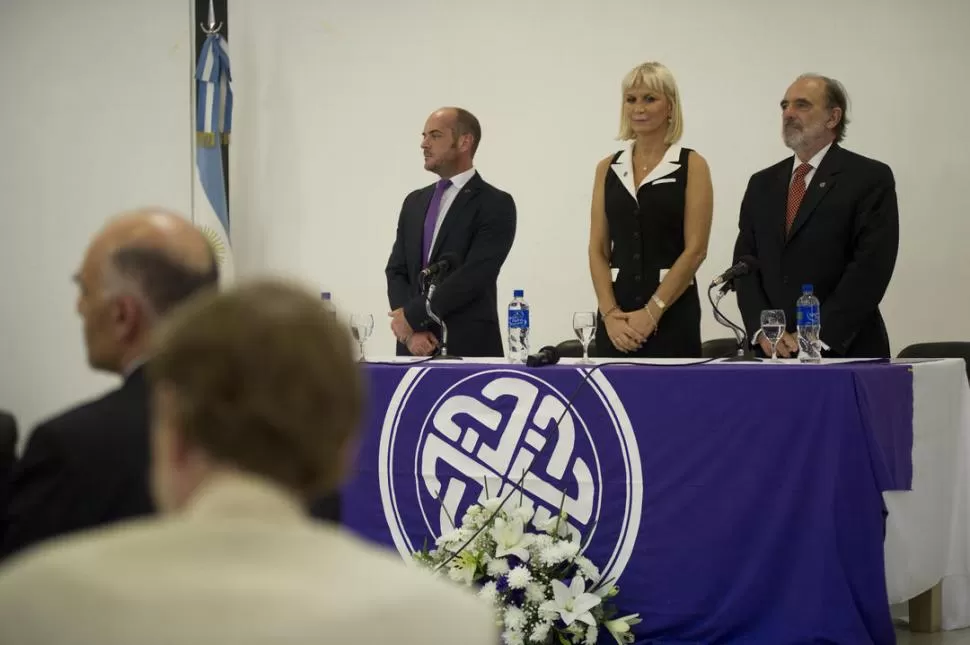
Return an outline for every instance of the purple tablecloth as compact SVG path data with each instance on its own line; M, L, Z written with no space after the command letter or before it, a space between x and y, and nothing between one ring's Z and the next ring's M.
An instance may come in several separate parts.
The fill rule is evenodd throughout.
M505 492L527 467L524 495L544 517L563 504L591 559L610 577L618 577L620 611L642 615L636 630L639 643L841 643L855 645L895 643L884 580L882 491L911 488L912 376L907 366L884 364L801 365L607 366L590 376L573 365L534 370L509 366L437 363L418 366L367 366L372 405L355 472L343 493L343 523L358 534L406 553L430 543L484 493ZM572 399L571 412L556 424Z

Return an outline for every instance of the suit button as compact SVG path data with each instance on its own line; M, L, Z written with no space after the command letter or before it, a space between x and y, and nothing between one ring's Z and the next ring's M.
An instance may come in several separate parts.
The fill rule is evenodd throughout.
M640 238L640 233L638 232L634 232L633 235L633 239L635 240L639 240Z
M788 276L783 276L783 284L787 284L789 283L789 279Z
M634 208L633 213L634 216L639 216L639 210L638 208Z
M634 279L636 282L640 282L641 280L641 275L637 274L638 275L635 275Z
M641 306L643 304L643 300L645 300L641 297L639 296L635 298L635 301L634 301L637 306Z
M633 257L634 260L639 260L641 256L640 255L639 253L634 253L632 257Z

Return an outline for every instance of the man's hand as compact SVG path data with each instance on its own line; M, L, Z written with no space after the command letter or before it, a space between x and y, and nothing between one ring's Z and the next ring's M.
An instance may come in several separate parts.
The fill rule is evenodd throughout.
M777 353L780 358L790 358L796 354L798 349L797 340L794 335L786 331L784 332L777 345ZM772 355L772 349L770 341L766 338L764 334L760 334L758 342L763 352L769 359Z
M403 308L399 308L387 314L391 319L391 328L392 332L399 342L406 345L414 332L404 315Z
M429 356L433 353L437 346L437 338L430 332L419 332L412 335L407 343L407 347L411 354L415 356Z

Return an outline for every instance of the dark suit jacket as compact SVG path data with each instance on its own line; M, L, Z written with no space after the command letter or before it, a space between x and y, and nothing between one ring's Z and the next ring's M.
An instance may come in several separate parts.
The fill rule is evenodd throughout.
M16 419L9 413L0 410L0 519L6 507L8 479L11 470L16 460L16 449L18 438L18 433ZM0 531L2 531L2 522L0 522Z
M10 482L10 495L0 548L0 558L48 538L153 512L148 480L149 448L148 394L143 369L136 369L119 388L41 424L32 432L23 455L15 467Z
M476 172L455 198L440 227L429 261L434 262L447 252L459 257L459 266L441 282L434 295L432 305L434 311L448 326L448 353L459 356L487 356L500 357L504 355L498 313L496 280L513 243L516 226L516 209L512 196L486 183ZM403 308L407 320L415 331L431 330L440 339L440 329L427 315L419 278L421 269L424 219L435 188L433 184L409 194L404 201L399 218L396 238L386 269L389 303L392 310ZM407 349L398 343L397 354L408 355Z
M734 253L735 261L744 254L759 258L760 270L738 281L738 302L750 339L760 327L760 312L765 309L784 309L790 333L796 330L795 306L803 284L812 284L821 304L821 338L832 349L826 355L849 357L890 357L890 346L887 331L878 306L888 287L897 257L899 233L897 200L893 173L886 164L862 156L833 144L822 160L803 199L789 236L785 237L785 213L793 166L792 157L751 176L741 207L740 230Z

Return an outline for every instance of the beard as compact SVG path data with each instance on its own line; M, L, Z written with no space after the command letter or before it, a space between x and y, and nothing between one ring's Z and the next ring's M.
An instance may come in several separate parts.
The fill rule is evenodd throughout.
M803 125L796 121L788 121L783 124L783 140L786 146L792 150L796 150L804 148L824 139L826 133L826 129L824 123L820 122Z

